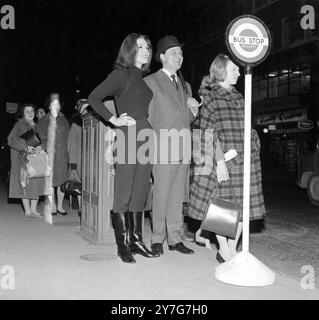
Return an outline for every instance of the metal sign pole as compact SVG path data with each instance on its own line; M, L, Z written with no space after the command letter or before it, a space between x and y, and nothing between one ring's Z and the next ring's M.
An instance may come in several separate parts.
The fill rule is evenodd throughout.
M242 237L243 245L243 252L249 252L249 227L250 205L250 171L251 149L251 108L252 74L251 69L248 65L245 68L245 108L244 131L244 174L243 193L244 191L243 200L243 233Z
M271 41L271 37L266 25L258 18L251 15L245 15L234 19L227 28L225 35L226 44L235 61L244 66L245 70L245 99L244 110L245 114L244 123L244 154L243 183L243 242L242 251L238 253L231 259L223 263L215 268L215 278L222 282L235 285L248 286L264 286L273 284L275 281L275 273L249 252L249 234L250 212L250 175L251 153L251 126L252 84L252 67L263 61L269 55Z

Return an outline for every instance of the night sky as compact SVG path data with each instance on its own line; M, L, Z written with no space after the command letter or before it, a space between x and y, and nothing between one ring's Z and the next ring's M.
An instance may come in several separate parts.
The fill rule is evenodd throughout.
M69 109L72 108L77 97L74 93L79 90L78 98L87 97L88 93L110 72L121 42L126 35L132 32L138 32L146 34L151 38L154 52L159 38L167 34L175 34L178 38L178 28L192 28L202 7L208 0L93 0L85 2L70 0L50 0L12 1L8 0L5 4L13 5L15 12L15 30L1 30L1 41L2 45L1 63L2 76L0 76L2 93L1 110L5 101L32 101L39 105L43 102L50 92L56 91L60 92ZM152 72L160 66L155 62L152 66ZM178 40L185 42L183 38Z

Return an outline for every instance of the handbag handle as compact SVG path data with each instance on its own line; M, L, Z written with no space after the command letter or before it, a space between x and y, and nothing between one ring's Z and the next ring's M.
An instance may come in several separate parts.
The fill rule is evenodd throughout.
M72 171L76 171L77 175L79 179L80 182L81 180L80 176L78 172L76 163L70 163L69 165L68 180L70 179L71 173Z
M239 205L237 201L235 193L231 182L230 179L226 180L226 182L228 182L230 186L230 187L233 197L234 202L235 202ZM221 183L217 183L213 191L212 197L215 198L216 196L217 191L219 186L222 182Z

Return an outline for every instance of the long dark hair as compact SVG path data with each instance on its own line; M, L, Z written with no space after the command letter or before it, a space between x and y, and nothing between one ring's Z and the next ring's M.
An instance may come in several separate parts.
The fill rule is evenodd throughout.
M137 41L139 38L143 38L147 43L149 48L150 55L149 56L149 60L146 64L142 65L142 71L147 72L145 71L149 71L149 69L152 57L152 48L151 43L148 37L145 35L137 33L131 33L124 39L120 47L115 63L115 67L127 68L131 68L135 66L135 62L137 53L138 52Z

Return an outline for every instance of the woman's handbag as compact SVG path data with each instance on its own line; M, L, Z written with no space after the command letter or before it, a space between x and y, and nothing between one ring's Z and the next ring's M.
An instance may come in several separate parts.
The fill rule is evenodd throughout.
M24 139L25 140L27 145L30 146L35 147L39 145L41 143L39 138L36 132L32 129L30 129L30 130L21 135L20 138Z
M34 178L47 177L50 175L51 169L49 166L49 162L48 155L44 150L42 150L38 153L31 153L27 155L26 160L27 158L26 165L27 177L30 178Z
M39 151L41 152L35 153L29 153L25 152L20 155L20 171L19 182L21 187L25 188L29 182L29 179L36 178L42 178L50 176L51 170L49 165L49 161L48 154L43 150Z
M82 193L82 185L80 177L75 163L71 163L69 168L68 179L68 180L61 185L60 188L62 192L68 195L81 195ZM70 179L71 173L73 171L75 171L77 174L78 180L76 179Z
M216 197L217 191L219 185L218 183L215 189L214 188L213 196L205 216L203 220L202 219L201 229L216 233L218 235L229 237L234 239L236 235L238 226L239 218L239 214L240 206L236 200L234 191L232 185L228 179L233 195L233 202Z

